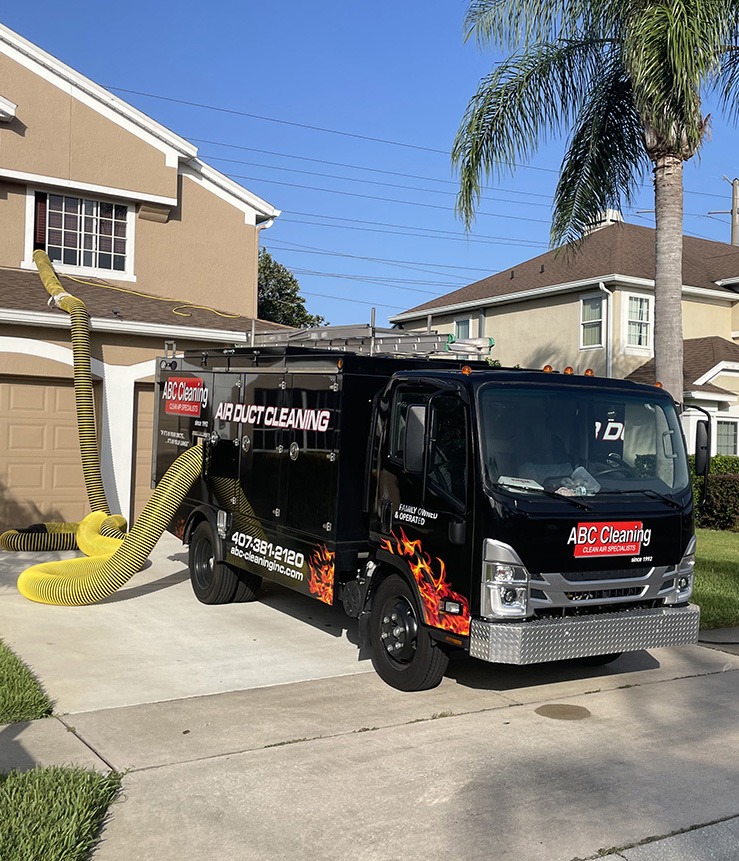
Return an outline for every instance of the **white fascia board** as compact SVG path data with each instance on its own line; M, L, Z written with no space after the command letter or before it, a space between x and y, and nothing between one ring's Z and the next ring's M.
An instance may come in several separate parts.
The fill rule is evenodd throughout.
M720 374L727 372L739 372L739 362L723 361L718 363L694 381L694 385L702 385L707 383Z
M273 219L279 216L281 211L207 164L196 158L191 160L180 168L180 173L195 181L224 200L230 203L251 217L248 223L256 223L258 214L263 219Z
M0 121L4 122L8 122L16 116L17 105L4 97L0 95Z
M90 321L90 327L94 331L154 337L161 339L175 337L206 341L232 343L248 342L250 334L246 329L234 331L202 328L193 326L183 326L103 319L92 317ZM69 329L69 316L65 313L52 312L54 313L0 309L0 322L11 324Z
M654 291L654 280L612 273L608 275L527 290L501 296L484 298L411 312L405 312L389 317L390 322L405 322L416 319L425 320L429 314L436 315L506 304L595 287L600 283L613 285L617 287L638 288ZM683 295L694 295L704 298L720 299L730 304L738 299L721 291L683 285L682 291Z
M721 395L717 393L711 393L696 391L686 391L684 394L684 398L689 398L693 400L708 401L719 403L736 403L738 398L734 395Z
M616 275L607 275L599 278L593 278L527 290L501 296L484 298L427 309L420 309L413 312L405 312L389 317L390 322L402 322L416 319L425 320L429 314L436 316L442 314L447 314L504 304L508 304L521 301L585 289L597 289L599 282L611 283L617 280L621 283L622 279Z
M5 26L0 23L0 51L52 84L148 142L154 144L167 155L167 166L176 166L178 158L189 159L197 156L197 147L180 137L145 114L103 88Z
M80 192L86 192L105 197L115 197L136 202L149 202L171 207L175 207L178 203L177 198L150 194L133 190L106 186L20 171L12 170L0 167L0 177L34 185L68 189Z

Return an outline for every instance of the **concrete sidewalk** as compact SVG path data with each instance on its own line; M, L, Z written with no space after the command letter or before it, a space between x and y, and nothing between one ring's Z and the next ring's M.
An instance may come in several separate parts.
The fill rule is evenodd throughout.
M58 608L32 604L19 596L13 584L23 559L0 556L0 634L38 674L57 703L57 717L0 728L0 771L56 763L125 771L123 792L111 811L95 861L123 861L135 857L174 861L215 857L269 861L454 857L559 861L602 857L632 861L696 861L738 858L739 770L734 753L738 745L739 657L722 644L627 654L608 667L586 668L572 662L517 668L458 659L437 690L405 695L382 684L357 648L355 631L340 612L273 588L260 603L210 608L196 603L185 577L183 549L167 535L154 551L153 564L110 600L89 608ZM737 640L735 632L706 632L715 639Z

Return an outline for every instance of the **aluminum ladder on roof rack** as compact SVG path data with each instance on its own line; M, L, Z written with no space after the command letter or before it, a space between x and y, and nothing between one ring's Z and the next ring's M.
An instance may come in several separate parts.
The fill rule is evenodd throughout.
M427 356L440 353L464 354L484 358L490 351L494 343L492 338L456 339L450 335L442 335L434 332L414 333L401 330L374 327L369 324L317 327L288 332L274 332L252 333L248 346L301 346L371 355L380 354Z

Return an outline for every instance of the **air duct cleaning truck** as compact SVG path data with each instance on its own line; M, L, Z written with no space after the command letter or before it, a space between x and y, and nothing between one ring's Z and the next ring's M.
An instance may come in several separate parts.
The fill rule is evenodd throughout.
M574 658L604 664L623 652L696 642L700 610L690 603L694 563L693 496L683 435L674 400L660 388L593 376L493 368L482 359L488 341L460 341L364 327L329 327L292 334L252 336L252 345L164 356L159 367L154 479L158 481L182 449L203 446L203 469L170 526L188 545L193 592L205 604L254 600L263 578L331 605L341 603L370 644L373 664L382 679L400 690L422 690L440 683L451 650L461 649L482 660L518 665ZM697 472L708 473L708 422L698 423ZM432 358L443 350L454 351L451 358Z

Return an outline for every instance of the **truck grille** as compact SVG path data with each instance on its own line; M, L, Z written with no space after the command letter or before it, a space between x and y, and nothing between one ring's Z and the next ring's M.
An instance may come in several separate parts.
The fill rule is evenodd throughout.
M644 586L639 587L617 588L572 591L563 593L569 600L574 602L621 598L637 596L641 596L644 591Z
M580 571L560 572L562 577L570 582L594 581L599 580L606 580L610 581L631 578L646 577L652 569L652 567L639 567L620 569L603 569L596 571Z

